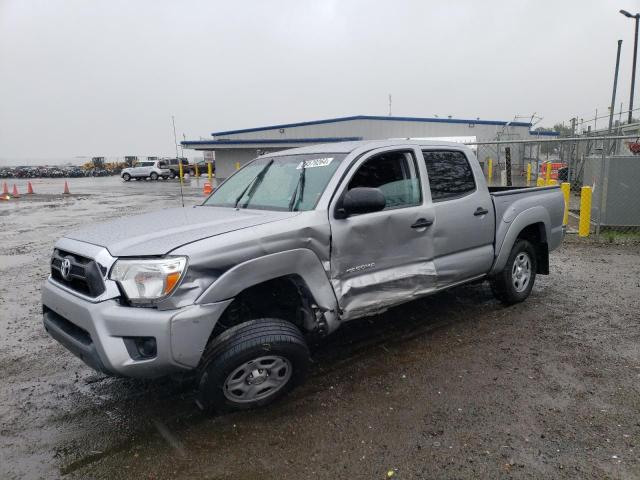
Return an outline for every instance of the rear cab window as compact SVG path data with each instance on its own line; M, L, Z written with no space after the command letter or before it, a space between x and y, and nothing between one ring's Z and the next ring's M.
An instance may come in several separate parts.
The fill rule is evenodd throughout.
M475 180L471 166L467 157L463 152L454 150L423 150L422 152L426 167L433 202L438 202L450 200L466 196L476 190L476 185Z

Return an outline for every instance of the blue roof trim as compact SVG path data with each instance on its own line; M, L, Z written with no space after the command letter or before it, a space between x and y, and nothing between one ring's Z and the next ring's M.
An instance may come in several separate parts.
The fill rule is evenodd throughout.
M352 141L357 141L362 140L362 137L319 137L317 138L283 139L255 139L221 140L182 141L181 144L186 146L191 145L210 145L259 144L287 144L310 143L316 144L319 143L326 143Z
M531 127L532 123L468 119L460 119L438 118L374 116L359 115L355 116L341 117L321 120L275 125L253 128L215 132L211 133L212 136L219 136L246 133L276 129L297 127L349 121L356 120L373 120L396 121L422 122L441 123L468 124L504 126L509 123L511 126L522 127Z
M560 136L560 133L555 131L530 131L529 134L533 136Z

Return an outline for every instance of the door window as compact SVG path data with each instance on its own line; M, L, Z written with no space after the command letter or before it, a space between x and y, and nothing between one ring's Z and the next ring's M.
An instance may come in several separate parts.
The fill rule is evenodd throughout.
M398 208L421 204L421 194L415 158L411 152L386 152L372 157L362 164L349 182L348 189L362 187L379 188L386 198L386 209Z
M432 199L434 202L443 201L464 196L474 191L476 187L472 170L465 154L459 151L434 151L428 150L422 152L426 165Z

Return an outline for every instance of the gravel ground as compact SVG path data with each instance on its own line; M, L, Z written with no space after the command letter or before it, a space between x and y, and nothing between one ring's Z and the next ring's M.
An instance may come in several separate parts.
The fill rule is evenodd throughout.
M308 382L271 408L222 416L205 416L195 408L189 385L174 379L147 381L108 378L89 369L46 335L42 327L39 296L53 243L63 232L88 222L179 205L177 182L132 182L126 185L113 178L71 180L72 196L62 197L62 180L35 181L36 197L0 203L0 478L187 478L232 479L380 478L640 478L640 346L640 247L569 242L551 256L551 276L539 276L529 301L507 309L496 302L485 284L470 285L399 307L383 315L352 322L314 349L314 362ZM194 181L185 187L185 205L199 202L201 185Z

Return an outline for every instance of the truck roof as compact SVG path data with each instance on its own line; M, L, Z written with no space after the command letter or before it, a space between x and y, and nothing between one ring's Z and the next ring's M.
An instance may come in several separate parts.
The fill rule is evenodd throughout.
M291 155L322 153L350 153L356 150L361 150L365 151L388 146L401 145L438 146L444 147L469 148L461 143L439 140L428 140L402 139L394 138L396 139L376 140L353 141L329 143L319 144L301 147L275 152L271 152L262 156L269 157Z

